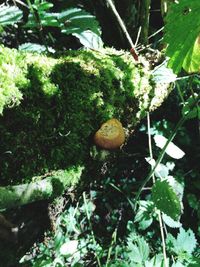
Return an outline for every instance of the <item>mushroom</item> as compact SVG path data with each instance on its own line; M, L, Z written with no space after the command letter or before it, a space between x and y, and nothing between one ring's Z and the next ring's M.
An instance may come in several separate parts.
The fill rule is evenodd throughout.
M95 133L94 137L94 141L96 145L104 149L110 150L118 148L125 142L125 133L121 123L116 119L113 118L102 124L99 130Z

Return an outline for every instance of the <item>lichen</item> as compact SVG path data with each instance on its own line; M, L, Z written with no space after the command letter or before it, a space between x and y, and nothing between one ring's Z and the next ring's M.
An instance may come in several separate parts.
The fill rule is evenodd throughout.
M28 182L32 176L40 175L53 170L63 169L64 170L74 166L85 166L90 158L90 148L92 144L93 136L102 123L112 118L118 119L125 128L134 128L140 119L144 116L152 101L154 88L150 79L150 72L140 64L136 64L129 53L112 49L106 49L102 51L67 51L65 55L58 58L47 57L47 56L21 52L1 47L0 66L0 77L4 77L0 83L0 112L4 114L0 118L0 134L1 138L0 153L0 174L1 184ZM11 69L14 75L9 72L2 74L5 64Z

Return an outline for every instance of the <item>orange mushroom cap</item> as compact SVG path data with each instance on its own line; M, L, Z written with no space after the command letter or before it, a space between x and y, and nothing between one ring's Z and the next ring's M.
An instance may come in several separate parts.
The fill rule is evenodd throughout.
M99 130L95 133L94 138L94 140L95 144L102 148L110 150L113 149L119 148L125 141L125 133L121 123L118 120L113 118L102 124Z

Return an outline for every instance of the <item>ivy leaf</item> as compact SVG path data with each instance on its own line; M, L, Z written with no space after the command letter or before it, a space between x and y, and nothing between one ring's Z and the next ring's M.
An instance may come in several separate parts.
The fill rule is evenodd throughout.
M101 33L100 29L99 24L93 15L79 8L70 8L58 14L58 20L60 23L60 25L62 33L68 34L77 33L79 34L89 29L90 30L98 35L102 34Z
M168 66L173 69L175 74L179 73L183 65L185 58L191 58L191 47L193 47L198 36L200 32L200 21L199 17L200 11L200 0L180 0L172 4L171 5L168 13L166 18L165 33L164 40L168 45L166 51L166 55L170 57ZM188 69L188 65L185 60L186 67Z
M5 5L1 5L0 8L0 25L3 26L12 25L16 23L22 19L23 13L19 8L15 6Z
M181 203L179 199L176 194L172 188L166 180L160 181L161 180L157 180L153 186L152 191L152 198L157 208L176 221L178 220L181 214L182 209L181 207Z

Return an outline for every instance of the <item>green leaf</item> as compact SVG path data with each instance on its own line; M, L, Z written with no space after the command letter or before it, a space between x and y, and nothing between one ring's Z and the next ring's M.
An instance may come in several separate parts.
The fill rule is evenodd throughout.
M165 214L163 214L162 217L163 220L166 225L172 228L178 228L182 226L182 224L178 221L173 220L173 219Z
M180 0L178 3L176 2L170 5L170 8L166 20L165 33L164 40L168 45L166 51L166 55L170 57L168 66L171 67L176 74L180 71L184 63L185 57L190 57L191 49L194 45L196 39L200 32L200 20L199 16L200 12L200 0ZM188 66L185 61L186 66Z
M194 234L192 230L190 229L187 231L186 231L182 228L180 228L180 230L177 236L177 238L175 238L170 234L167 235L167 237L166 242L169 249L173 251L178 255L183 255L183 253L187 253L185 254L191 255L195 248L196 248L197 242L197 241Z
M98 35L102 34L101 33L99 25L97 21L94 16L83 10L79 8L72 8L61 12L58 16L58 20L60 23L61 31L66 34L78 33L79 34L89 29L90 30Z
M196 247L197 243L197 241L194 234L192 230L190 229L187 231L186 231L182 228L180 228L180 231L177 237L177 239L174 245L174 249L176 252L178 254L182 252L187 252L188 254L192 254L192 253Z
M149 252L150 252L148 243L145 241L143 237L138 237L137 241L133 243L133 242L129 237L128 242L128 249L130 252L129 251L128 255L131 261L132 262L140 264L144 263L148 258L149 256Z
M189 97L185 103L184 107L182 109L182 115L187 115L186 118L189 119L198 118L198 116L200 120L200 108L198 104L196 105L194 106L195 105L194 104L196 101L196 97L199 97L197 96L199 95L195 94ZM192 108L192 106L193 106L195 107ZM193 109L191 111L191 108ZM200 60L199 61L200 63Z
M48 46L48 50L47 52L47 48L44 46L39 44L33 43L23 43L25 44L21 44L18 48L20 50L24 51L35 52L39 53L48 52L54 53L56 51L53 48L49 47Z
M20 21L23 15L23 13L18 7L14 6L5 5L1 5L0 8L0 25L4 26L11 25L12 25Z
M101 38L95 33L89 30L85 31L81 32L83 33L73 33L72 35L76 36L79 40L80 42L84 47L97 50L103 48L103 43Z
M152 198L157 208L169 216L176 221L180 217L182 208L181 207L181 203L179 199L176 194L172 188L166 180L160 181L161 180L157 180L153 186L152 191Z
M185 58L183 64L183 68L189 73L193 73L197 72L200 73L200 64L199 66L200 58L200 35L199 35L196 40L194 44L195 45L192 45Z
M36 28L40 26L47 27L59 27L59 23L57 19L57 13L48 13L44 11L45 12L38 13L39 18L39 22L38 20L34 14L30 13L28 19L28 21L25 26L27 28Z
M156 255L150 260L146 262L145 263L145 267L164 267L164 262L163 255L161 254L157 254L159 255ZM169 265L169 260L167 257L167 265L166 267L170 266Z
M153 222L153 218L152 213L153 215L154 207L153 202L149 201L139 201L139 207L137 212L135 216L134 222L138 222L139 224L139 229L144 230L148 228L152 223Z

